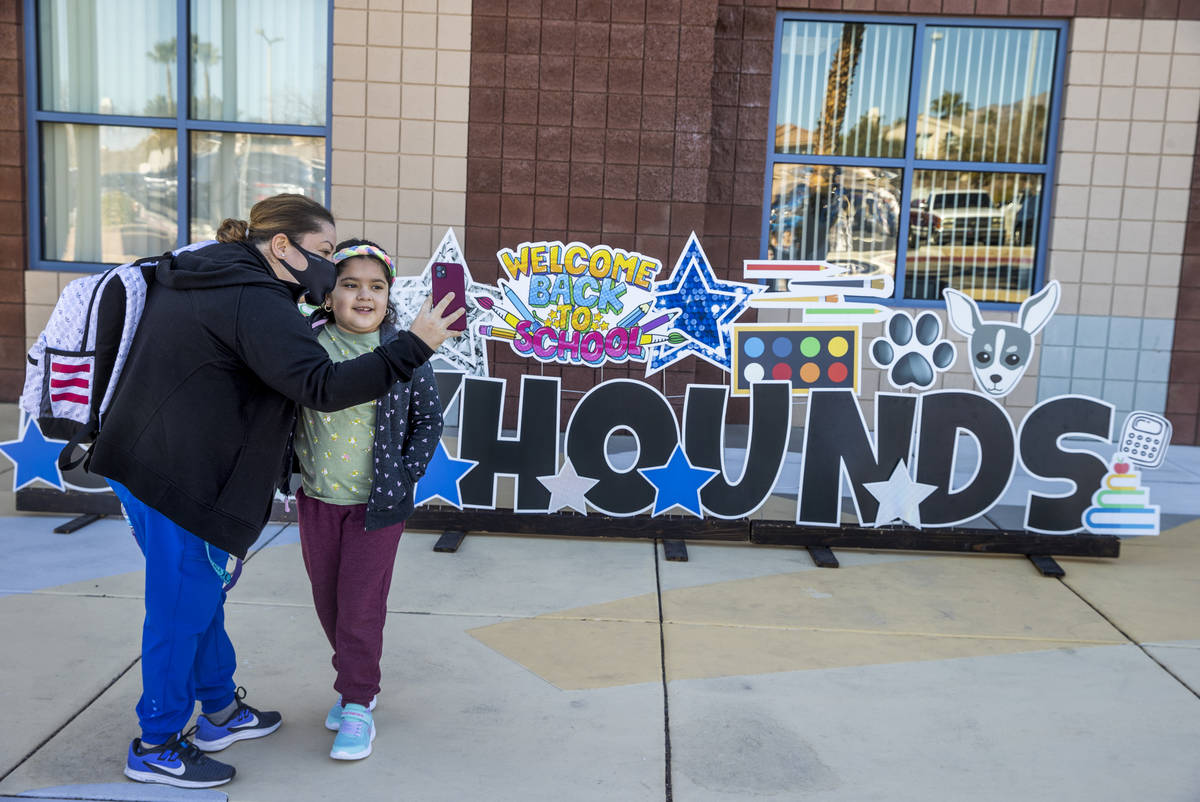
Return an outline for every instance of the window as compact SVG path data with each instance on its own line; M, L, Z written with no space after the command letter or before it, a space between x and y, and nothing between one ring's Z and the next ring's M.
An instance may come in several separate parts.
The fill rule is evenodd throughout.
M36 54L28 73L31 251L34 268L96 269L212 237L222 218L245 217L256 200L282 192L301 193L325 202L326 194L331 2L327 0L28 0L33 13L26 32L27 53Z
M985 303L1019 303L1040 287L1044 270L1066 31L1065 23L1047 22L917 19L894 17L832 17L784 14L777 23L770 121L773 139L768 148L763 241L767 258L835 261L864 276L889 275L895 279L895 299L914 305L940 302L942 288L954 287Z

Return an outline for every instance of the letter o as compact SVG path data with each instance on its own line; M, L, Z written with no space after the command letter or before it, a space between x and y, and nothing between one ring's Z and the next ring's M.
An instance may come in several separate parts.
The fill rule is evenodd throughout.
M617 327L609 330L605 342L605 348L608 357L615 359L620 359L626 356L628 348L629 338L628 330L622 327Z
M605 353L605 337L603 333L598 331L590 331L583 335L580 345L582 356L590 364L595 364L601 361Z
M586 331L590 329L592 324L592 313L589 307L576 306L571 315L571 327L578 331Z
M609 276L611 272L613 258L612 253L604 249L598 249L591 254L589 262L589 271L592 276L598 278L603 278Z

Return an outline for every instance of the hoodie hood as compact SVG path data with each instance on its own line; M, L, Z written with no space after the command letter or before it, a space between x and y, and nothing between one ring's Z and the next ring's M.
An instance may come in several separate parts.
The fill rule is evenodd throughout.
M177 290L208 289L233 286L256 285L277 288L297 299L305 290L301 285L283 282L274 275L266 259L256 247L246 242L218 243L178 253L172 261L158 266L155 275L156 281Z

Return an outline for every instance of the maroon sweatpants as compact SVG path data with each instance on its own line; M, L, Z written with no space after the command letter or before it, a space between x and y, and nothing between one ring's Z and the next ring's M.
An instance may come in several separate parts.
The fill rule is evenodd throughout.
M334 687L342 696L344 704L368 705L380 689L380 664L387 600L398 543L404 528L404 523L369 532L364 531L366 505L336 505L309 498L301 489L297 494L299 527L303 558L310 580L317 614L334 653L332 663L337 675Z

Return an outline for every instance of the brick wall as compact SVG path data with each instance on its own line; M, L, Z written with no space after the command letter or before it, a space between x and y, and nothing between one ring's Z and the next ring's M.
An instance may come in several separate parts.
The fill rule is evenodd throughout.
M0 401L14 401L19 396L24 380L25 330L24 315L24 271L26 260L24 99L23 93L21 4L16 0L0 0Z
M1191 445L1200 445L1200 188L1200 158L1194 162L1191 180L1191 191L1179 284L1179 296L1176 319L1166 413L1173 425L1173 442ZM1200 135L1196 145L1200 149Z
M473 4L471 89L465 251L475 277L493 281L498 275L496 250L531 240L577 240L639 251L660 260L669 272L692 230L696 232L719 277L740 276L740 260L757 256L763 158L762 143L771 66L772 9L725 8L715 0L509 0L478 0ZM565 420L578 396L601 380L645 374L641 364L602 368L538 366L503 347L492 346L493 375L510 379L510 398L518 375L533 370L563 378ZM698 360L686 360L648 379L679 405L687 383L722 381L722 372ZM753 73L745 91L752 103L741 98L741 72ZM763 46L742 48L745 31Z

